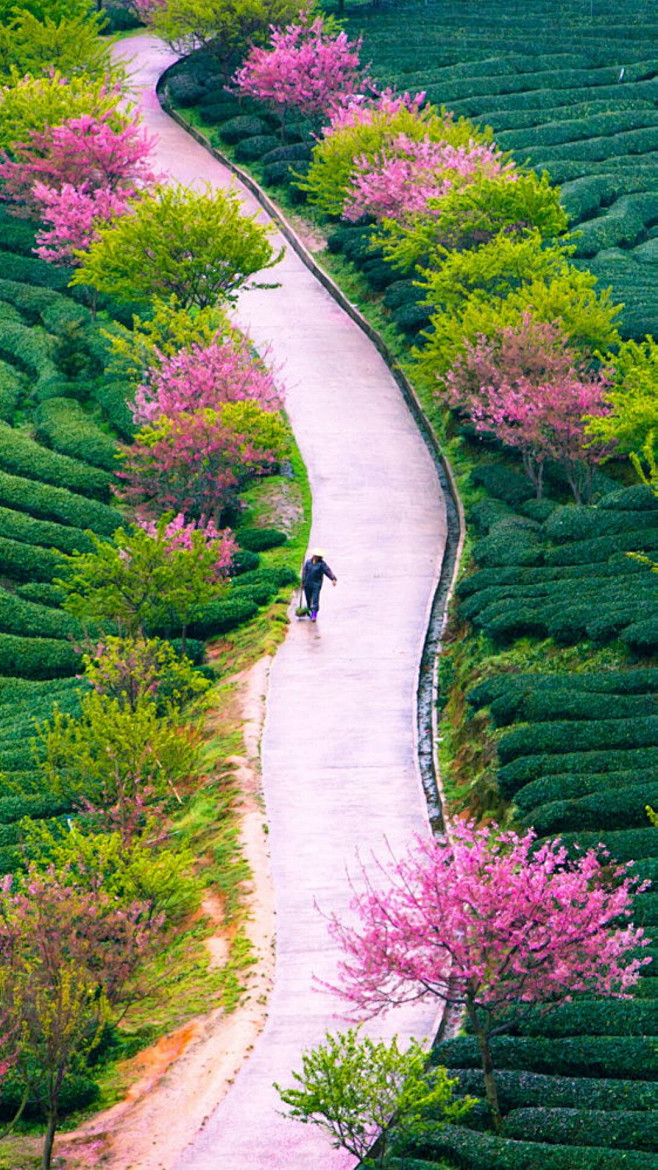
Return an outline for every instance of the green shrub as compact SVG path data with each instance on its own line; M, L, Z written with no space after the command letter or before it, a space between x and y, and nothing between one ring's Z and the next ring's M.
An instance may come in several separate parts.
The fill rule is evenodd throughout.
M80 639L84 638L84 629L80 622L67 613L23 599L0 588L0 631L12 634L17 634L27 637L64 638L70 637Z
M422 1135L404 1144L404 1149L436 1158L449 1158L450 1164L464 1170L537 1170L601 1170L653 1170L656 1161L652 1154L642 1152L591 1147L587 1148L509 1140L452 1126L424 1130ZM409 1164L406 1158L392 1161L390 1170L407 1170Z
M647 777L642 783L626 786L619 790L605 790L575 799L564 799L534 807L531 812L522 818L522 824L533 827L539 836L544 836L583 829L602 830L625 828L643 828L646 824L646 804L655 805L658 800L658 782L653 782Z
M226 94L224 100L217 100L216 95L205 95L205 99L201 101L198 107L199 112L204 122L209 125L215 125L226 121L236 116L240 109L239 101Z
M287 536L285 532L275 528L262 528L243 526L236 530L235 534L242 549L258 552L283 545L287 542Z
M598 507L605 510L620 511L647 511L656 512L656 499L649 487L642 484L637 484L626 488L621 488L606 495L599 502Z
M188 108L197 104L206 94L206 87L199 82L183 74L169 77L167 83L168 94L174 104L182 108Z
M594 1036L581 1036L555 1039L536 1036L530 1037L498 1036L492 1038L491 1043L494 1067L498 1069L526 1069L535 1072L561 1076L590 1076L634 1080L648 1080L654 1078L658 1070L658 1051L650 1037ZM452 1067L479 1067L480 1057L477 1040L471 1036L444 1041L436 1047L433 1058L438 1063Z
M85 499L80 495L64 488L52 487L30 479L0 471L0 505L13 509L28 512L41 519L68 524L74 528L89 528L101 535L111 535L122 522L121 514L113 508L98 501Z
M26 435L0 423L0 468L6 472L82 493L103 500L107 499L112 476L106 472L86 465L75 459L47 450Z
M386 307L392 311L409 305L418 303L423 297L423 291L417 287L411 279L407 280L401 280L397 279L389 284L383 297L383 302Z
M499 565L503 566L520 565L534 565L542 562L544 554L539 525L528 519L524 523L521 517L513 516L496 523L487 536L474 543L473 550L474 561L483 566Z
M5 508L0 506L0 527L5 538L33 545L40 545L46 548L54 548L70 554L77 550L83 552L92 551L93 545L87 534L81 529L35 518L25 513Z
M251 115L239 115L222 124L218 132L222 141L230 145L234 145L246 138L267 135L268 131L267 123L262 118Z
M310 159L312 152L312 146L306 143L289 143L291 144L279 145L266 153L262 158L262 164L268 166L276 163L285 162L291 164Z
M497 744L499 757L504 764L519 757L542 752L554 753L565 752L589 752L604 744L612 749L658 747L658 716L649 716L641 719L603 719L587 723L580 723L572 721L559 721L533 724L526 727L520 727L505 734Z
M626 750L615 750L603 749L584 752L564 751L557 754L542 753L522 756L499 768L498 781L501 792L509 800L518 789L528 783L541 777L557 773L590 774L644 769L648 774L658 767L658 751L654 748L637 748Z
M298 164L292 164L282 160L282 161L270 163L263 165L261 175L264 186L271 186L284 185L293 182L294 178L294 171L298 171Z
M606 1147L615 1150L620 1148L630 1150L658 1150L658 1113L634 1112L619 1112L611 1116L609 1112L589 1110L560 1110L541 1108L522 1108L511 1112L504 1120L503 1136L512 1139L578 1146Z
M235 147L235 157L238 162L252 162L260 159L278 145L278 140L275 135L265 134L251 136L238 142Z
M257 553L246 549L239 549L233 558L230 570L230 576L235 577L244 573L250 572L258 568L260 564L260 558Z
M0 536L0 576L5 576L18 581L34 580L41 581L49 581L61 571L63 566L62 558L53 550L40 546L32 545Z
M391 313L392 318L395 325L402 333L409 334L414 334L428 325L430 320L430 309L419 303L413 304L402 305Z
M0 633L0 672L4 675L12 675L32 679L43 679L60 677L74 674L81 669L81 656L71 643L62 639L43 637L24 637L7 633ZM2 761L0 757L0 770L2 770Z
M658 549L658 532L653 527L649 530L618 534L614 536L595 538L589 540L575 541L545 551L545 561L549 565L595 564L621 552L635 551L646 552Z
M78 403L65 398L54 398L40 404L34 414L35 436L38 441L65 455L112 472L116 471L118 448L116 442L98 427Z

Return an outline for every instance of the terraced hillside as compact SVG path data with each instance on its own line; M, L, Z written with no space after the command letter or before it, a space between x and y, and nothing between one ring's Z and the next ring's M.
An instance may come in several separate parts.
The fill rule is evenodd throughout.
M390 10L359 9L347 24L351 34L364 33L363 59L371 62L373 74L381 84L412 92L424 90L431 101L493 128L497 143L539 170L547 170L553 182L561 185L563 202L578 232L576 259L614 289L615 300L624 301L623 332L633 338L656 332L658 314L658 27L655 5L647 0L559 0L493 0L485 5L476 0L430 3L396 5Z

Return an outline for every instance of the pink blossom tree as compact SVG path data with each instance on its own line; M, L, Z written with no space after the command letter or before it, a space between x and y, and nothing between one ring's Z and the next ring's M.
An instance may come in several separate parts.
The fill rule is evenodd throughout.
M476 343L466 343L464 354L445 376L445 401L469 417L478 432L494 435L504 443L520 452L525 470L541 497L546 460L558 462L564 469L575 498L579 503L590 495L592 469L610 452L610 444L591 440L586 433L586 417L601 417L610 410L604 396L611 383L602 371L590 372L577 358L557 324L535 321L529 312L525 312L518 325L505 327L496 342L480 337Z
M172 417L180 413L215 407L220 403L248 400L255 402L264 410L275 411L282 407L282 396L273 373L254 352L247 338L235 334L216 338L209 346L196 343L168 357L157 353L158 364L150 369L146 380L137 389L132 410L134 421L141 426L151 424L163 416Z
M91 191L84 184L77 188L65 183L61 189L49 188L42 184L35 184L34 195L40 202L42 223L48 225L38 231L36 237L38 246L34 250L41 259L57 264L75 264L77 252L86 250L97 237L97 226L125 213L130 203L125 191L113 191L103 187Z
M347 954L340 967L341 991L358 1015L376 1015L398 1004L430 997L464 1008L480 1049L488 1103L497 1133L502 1122L489 1041L538 1004L546 1011L580 993L625 997L647 959L631 953L648 942L642 929L630 924L632 896L647 887L630 876L625 866L611 876L607 857L590 850L574 860L557 840L536 845L533 832L524 835L461 823L453 827L452 842L418 839L407 857L380 868L387 883L366 877L364 891L356 893L351 907L359 919L355 927L333 917L329 929Z
M356 157L343 214L345 219L353 221L370 214L378 219L403 219L415 214L438 215L437 201L455 186L463 186L480 178L503 176L512 182L516 178L512 162L491 144L471 141L466 145L455 146L447 142L435 142L426 137L416 141L405 134L399 134L380 152L373 157L364 154Z
M149 165L153 142L140 127L136 116L118 125L115 113L109 110L93 114L84 114L44 130L32 131L27 140L12 145L11 156L4 151L0 165L0 178L4 180L3 196L17 214L37 215L46 225L37 235L38 246L35 250L41 258L54 263L75 263L76 251L85 251L96 236L97 226L125 213L134 197L154 184L157 178Z
M207 408L193 412L180 412L172 418L161 418L156 426L139 433L135 443L125 451L124 470L118 473L123 482L121 493L125 499L158 514L169 509L196 520L211 520L218 527L223 512L233 501L239 486L251 478L272 469L280 456L283 442L282 425L276 416L266 413L251 402L225 405L221 410ZM250 409L235 414L235 406Z
M32 131L27 140L12 145L11 154L4 151L0 162L0 178L4 181L3 198L17 205L16 210L34 214L41 211L41 198L34 190L35 184L42 184L44 189L60 191L65 185L88 190L122 191L132 196L140 189L150 187L157 180L149 162L154 140L145 133L136 114L118 126L113 110L93 114L84 114L40 131Z
M282 29L272 26L270 46L266 48L252 46L244 65L234 74L234 82L241 91L274 105L281 114L282 137L285 132L285 117L288 109L297 109L313 123L336 107L343 104L369 84L358 60L362 40L350 41L345 32L333 33L325 29L324 18L320 16L310 24L292 24Z

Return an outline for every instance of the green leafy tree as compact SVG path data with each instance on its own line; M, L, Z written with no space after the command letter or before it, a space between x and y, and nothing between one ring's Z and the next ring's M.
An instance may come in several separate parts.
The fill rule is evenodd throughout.
M495 339L504 327L519 327L526 312L537 322L558 323L568 343L577 353L590 355L593 349L605 349L619 341L615 321L621 307L613 304L609 290L596 290L596 277L570 263L570 247L561 244L543 245L538 231L531 231L520 237L501 234L479 248L463 251L443 250L440 266L423 274L422 287L431 310L431 332L426 345L415 354L419 373L434 385L465 351L467 343L475 343L478 338Z
M270 26L287 24L299 15L299 0L165 0L161 2L141 4L150 27L177 51L186 53L201 47L207 48L217 60L223 74L227 80L232 68L244 54L250 44L264 44L268 38Z
M465 185L455 184L438 199L428 200L428 214L415 216L407 220L386 220L375 242L383 249L386 259L405 272L412 272L419 264L430 269L436 248L471 248L487 242L503 230L525 231L534 227L543 239L558 237L567 229L567 217L559 202L559 190L550 185L548 176L518 171L512 183L507 177L483 178Z
M41 76L56 68L67 78L83 74L88 79L106 79L110 75L117 72L111 61L108 42L100 36L105 17L97 13L57 18L50 14L40 18L20 8L12 21L0 27L0 81L10 81L16 70L21 75Z
M19 884L7 876L0 887L0 992L4 1004L9 1005L17 1036L17 1070L29 1093L41 1103L47 1120L41 1170L50 1170L61 1092L67 1074L83 1070L114 1005L127 1002L138 993L133 981L140 964L162 927L162 920L148 915L140 902L122 903L104 893L88 891L74 885L68 877L61 880L51 871L41 874L32 866Z
M166 513L158 522L154 536L137 525L130 529L118 528L111 541L105 541L90 533L94 549L91 553L75 553L64 558L65 574L58 582L65 592L64 609L83 620L90 619L102 622L117 622L126 634L144 637L147 628L182 627L184 636L188 624L198 609L220 595L226 585L214 577L217 552L201 530L191 536L191 549L172 544L166 530L171 517Z
M139 700L132 708L123 706L118 700L93 692L82 698L80 716L73 717L56 710L50 722L39 726L34 754L50 791L62 796L88 815L92 823L119 834L125 844L143 830L150 806L164 807L182 803L181 789L199 769L199 735L191 726L182 725L179 719L158 715L154 704L146 699Z
M14 67L9 84L0 89L0 149L10 149L13 143L26 141L32 131L41 132L47 128L86 114L98 117L108 113L112 114L110 125L118 130L126 124L127 116L116 108L120 90L112 79L91 80L83 76L74 76L68 79L57 69L47 76L34 77L22 76Z
M164 917L167 924L177 922L197 910L201 897L202 881L194 874L195 858L177 836L175 849L167 848L167 828L154 819L147 822L144 833L127 842L118 831L96 833L90 832L74 821L63 834L42 821L26 821L22 824L25 851L39 869L52 871L59 880L68 879L77 887L93 894L101 893L122 903L137 900L143 905L148 918Z
M122 706L132 710L143 700L147 699L155 705L158 714L171 714L198 706L211 684L208 680L196 670L190 660L177 654L171 643L157 638L144 640L109 636L90 652L83 655L86 679L98 693L117 700Z
M48 17L54 20L70 20L88 17L93 12L95 7L94 0L0 0L0 20L3 24L9 21L18 11L27 13L42 21Z
M444 1067L427 1068L427 1055L414 1039L406 1050L400 1052L396 1036L389 1044L360 1037L358 1029L350 1029L344 1033L333 1036L327 1032L324 1043L302 1055L302 1073L292 1072L298 1088L276 1087L292 1119L317 1125L329 1133L334 1147L346 1149L365 1166L384 1166L390 1131L394 1128L397 1135L418 1127L431 1116L432 1123L458 1121L473 1105L472 1099L454 1100L453 1091L459 1081L449 1079Z
M80 253L81 262L70 283L90 286L99 291L132 300L169 299L173 294L182 308L214 306L218 301L233 302L252 275L277 263L282 253L275 254L268 239L271 229L258 224L254 217L244 215L237 193L218 190L202 192L180 186L166 186L134 203L132 211L99 230L87 253Z
M616 443L616 453L633 454L646 464L644 455L650 435L658 430L658 345L650 335L641 342L630 340L621 343L615 355L609 359L604 358L608 373L612 380L612 385L605 397L612 408L608 415L588 420L588 432L591 436Z

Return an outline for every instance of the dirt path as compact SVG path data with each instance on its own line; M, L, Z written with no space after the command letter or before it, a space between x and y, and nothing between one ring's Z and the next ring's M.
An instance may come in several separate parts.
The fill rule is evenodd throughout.
M342 1170L356 1161L333 1148L318 1130L283 1119L273 1083L291 1084L291 1070L300 1068L300 1053L340 1026L341 1002L317 989L317 980L333 981L339 957L321 913L346 915L351 893L346 874L357 875L357 850L366 863L389 848L399 855L414 833L429 832L415 749L415 692L422 644L445 543L445 509L433 463L388 369L365 336L318 283L289 248L281 264L267 275L280 281L278 289L245 293L239 304L239 321L282 370L288 387L287 410L310 475L313 498L313 543L323 546L340 582L335 590L324 588L319 623L294 622L271 667L262 749L263 782L275 896L276 970L265 1026L248 1059L243 1059L253 1042L237 1022L235 1035L217 1026L212 1016L193 1025L196 1037L132 1113L117 1106L118 1144L110 1166L127 1170ZM172 57L151 37L126 39L116 48L133 62L133 76L147 128L158 137L155 168L186 184L234 185L227 171L159 109L154 83ZM431 1036L435 1009L417 1004L369 1027L373 1035ZM223 1090L242 1059L242 1067L229 1092ZM257 206L246 191L243 200L250 211Z

